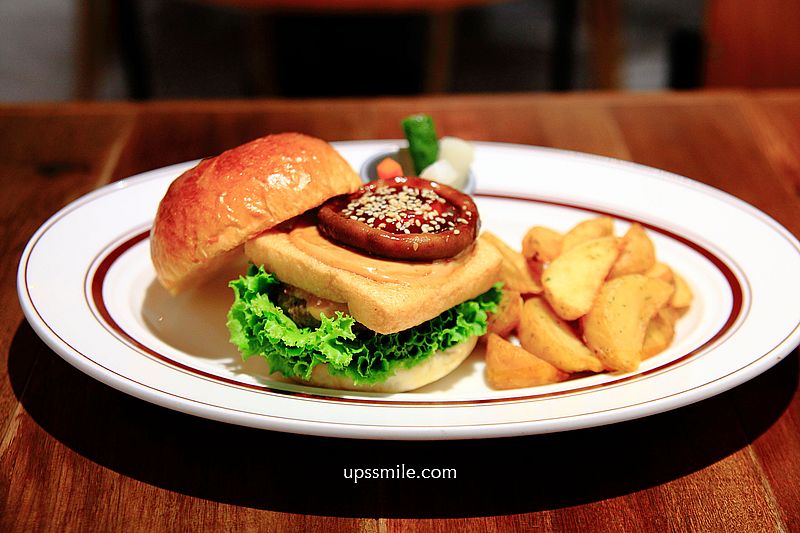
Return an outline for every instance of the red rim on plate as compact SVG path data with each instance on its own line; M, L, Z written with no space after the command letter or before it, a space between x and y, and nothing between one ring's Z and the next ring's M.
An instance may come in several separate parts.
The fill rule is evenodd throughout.
M348 396L333 395L331 391L310 387L305 391L294 390L279 382L258 385L212 373L175 360L124 329L110 313L104 299L104 285L109 269L132 247L148 239L150 232L149 228L113 245L98 256L92 263L99 265L92 271L86 271L86 295L97 311L95 316L99 323L111 333L144 355L149 356L183 371L224 384L265 392L323 400L352 403L392 405L399 401L376 398L367 395L356 397L359 393L347 392ZM502 195L492 195L476 194L477 197L488 197L555 205L611 217L631 223L638 222L649 230L662 234L689 247L710 261L724 277L729 286L733 304L730 313L722 327L709 338L691 350L674 358L660 366L621 377L605 383L540 394L512 395L506 398L428 401L402 401L406 405L442 405L495 403L561 396L607 387L664 371L708 350L730 330L740 317L743 307L743 293L741 284L731 269L722 259L697 243L668 230L645 222L618 216L601 210L576 206L564 203ZM572 382L577 384L581 377Z

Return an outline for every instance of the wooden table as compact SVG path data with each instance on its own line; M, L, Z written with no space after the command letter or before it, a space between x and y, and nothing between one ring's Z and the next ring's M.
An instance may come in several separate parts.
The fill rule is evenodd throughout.
M269 132L300 130L331 140L398 137L398 118L421 109L433 114L443 132L472 139L516 142L579 150L636 161L686 175L728 191L757 206L800 236L800 91L781 92L723 92L688 94L506 95L374 100L32 105L0 107L0 175L2 186L0 329L0 502L2 531L233 530L399 530L762 531L800 531L800 406L797 350L762 376L722 395L676 411L616 425L559 434L480 441L430 442L357 441L290 435L233 426L184 415L130 397L81 374L46 347L23 318L14 285L17 263L25 242L46 217L70 201L100 185L134 173L211 154ZM389 480L355 483L342 477L343 468L366 463L390 467L401 464L457 467L458 480Z

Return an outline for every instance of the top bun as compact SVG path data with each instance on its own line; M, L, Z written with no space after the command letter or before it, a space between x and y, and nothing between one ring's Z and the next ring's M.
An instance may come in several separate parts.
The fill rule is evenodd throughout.
M158 209L151 233L151 255L160 283L173 294L200 283L238 251L244 242L282 222L320 205L333 196L353 192L362 184L359 176L332 146L325 141L298 133L282 133L260 138L203 161L177 178L170 186Z

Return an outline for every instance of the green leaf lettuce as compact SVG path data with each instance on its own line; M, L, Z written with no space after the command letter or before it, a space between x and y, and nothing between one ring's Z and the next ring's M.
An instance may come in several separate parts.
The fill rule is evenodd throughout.
M272 372L280 372L285 376L309 379L314 366L327 363L330 374L347 376L359 385L383 382L399 367L411 368L437 351L447 349L472 337L486 334L488 313L495 311L501 297L498 285L479 296L455 306L437 317L408 330L392 334L379 334L360 328L354 328L355 319L338 311L335 317L322 317L320 326L313 328L301 328L270 299L280 287L279 279L262 268L251 265L247 275L228 283L234 292L235 300L228 314L228 326L231 342L237 346L245 359L255 355L265 357Z

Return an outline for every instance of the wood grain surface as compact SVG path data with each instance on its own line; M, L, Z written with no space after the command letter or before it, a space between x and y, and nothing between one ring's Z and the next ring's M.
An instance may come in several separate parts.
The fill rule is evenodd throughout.
M626 159L682 174L730 192L772 215L796 235L800 235L800 91L663 94L491 95L405 99L28 105L0 107L1 250L0 278L0 531L140 531L227 530L300 531L800 531L800 406L797 351L760 376L724 394L675 411L610 426L556 434L501 439L443 442L364 441L291 435L217 423L151 405L95 381L63 361L40 340L22 316L15 289L16 266L27 239L57 209L101 184L149 169L210 155L270 132L298 130L332 140L399 137L399 118L414 111L431 112L442 132L467 138L558 147ZM367 465L390 467L397 464L457 468L457 480L373 480L356 484L343 477L343 468ZM555 179L532 175L520 179Z

